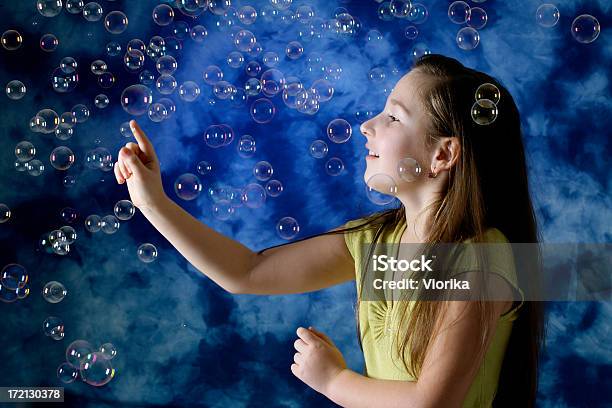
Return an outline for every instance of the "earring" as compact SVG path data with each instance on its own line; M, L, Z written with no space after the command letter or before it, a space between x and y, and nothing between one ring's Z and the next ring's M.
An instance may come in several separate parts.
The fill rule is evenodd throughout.
M430 171L428 175L429 178L435 178L437 177L437 173L432 172Z

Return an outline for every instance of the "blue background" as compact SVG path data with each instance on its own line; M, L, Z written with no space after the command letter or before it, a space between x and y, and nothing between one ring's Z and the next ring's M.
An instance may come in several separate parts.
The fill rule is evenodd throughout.
M17 102L0 95L0 200L13 210L10 221L0 225L0 266L13 262L23 264L30 273L32 295L12 304L1 303L0 374L2 386L63 386L54 374L70 341L84 338L96 346L111 341L119 351L113 362L117 375L107 386L97 389L79 381L66 385L67 399L81 406L118 406L179 404L197 406L330 406L334 405L293 376L290 370L296 327L312 325L332 337L352 369L360 373L364 362L357 341L353 316L354 282L307 294L282 296L231 295L189 265L139 213L112 235L85 232L83 221L89 214L110 215L116 200L128 198L126 187L116 184L113 174L84 167L85 151L101 145L114 153L128 140L119 134L119 125L130 118L118 104L122 88L139 80L120 66L127 40L171 35L171 27L156 27L151 18L154 1L99 1L105 11L122 10L129 16L129 30L117 36L106 32L101 20L93 24L63 10L58 17L46 18L36 12L34 0L0 3L0 31L18 29L25 41L18 51L0 50L0 84L17 78L27 85L27 95ZM512 93L522 115L532 192L544 242L610 242L610 137L612 44L610 34L612 3L605 1L566 1L558 4L562 18L549 30L536 25L535 12L541 1L510 2L489 0L481 5L490 17L475 51L463 51L454 43L458 27L446 15L449 2L423 1L431 13L414 42L402 36L406 21L377 19L375 1L316 1L310 2L317 15L329 20L337 7L344 7L361 21L362 29L354 38L341 39L332 34L304 43L305 55L293 62L284 56L284 44L297 38L297 26L289 29L277 20L245 27L254 32L266 51L275 51L282 57L278 70L300 77L307 87L320 75L307 71L306 56L319 51L325 65L336 62L344 68L333 97L313 117L286 108L279 95L272 99L278 110L271 124L259 125L249 117L248 108L235 109L215 98L201 76L205 66L219 64L227 80L241 86L248 76L223 62L232 47L227 33L214 28L217 17L208 12L197 19L210 33L201 46L185 38L176 75L178 81L192 80L201 85L202 95L190 105L173 94L178 112L158 125L141 116L138 121L153 141L160 158L166 192L202 222L256 250L285 242L275 232L276 221L290 215L300 222L298 239L334 228L347 220L381 209L367 200L363 179L365 148L354 113L365 108L377 113L383 107L387 91L413 63L409 53L416 42L424 42L432 52L448 55L498 78ZM610 347L611 303L549 303L547 345L542 361L539 401L542 407L611 406L612 351ZM172 185L179 174L195 171L200 159L213 163L213 174L201 177L205 190L217 181L239 187L256 181L250 169L259 160L268 160L286 190L259 209L240 207L228 222L214 219L206 193L190 203L177 198ZM28 122L42 108L52 108L60 114L79 102L88 105L93 116L75 127L75 135L66 142L29 130ZM63 207L74 207L80 215L75 224L79 237L66 257L46 254L36 245L40 235L65 225L59 214ZM58 94L51 89L49 76L65 55L78 60L80 81L74 93ZM31 140L47 169L38 178L14 170L14 147L20 140ZM603 29L593 44L578 44L569 33L572 19L584 13L596 15ZM227 147L213 150L204 144L202 135L207 126L226 122L234 128L235 140ZM347 143L337 145L326 139L326 124L338 116L353 124L353 135ZM52 169L48 158L52 148L69 145L78 160L66 173ZM100 89L88 65L101 57L119 80L110 90ZM64 282L70 294L59 305L45 302L39 291L49 279ZM42 334L42 321L51 314L63 318L67 336L57 343ZM248 160L238 156L235 148L239 135L251 134L257 141L257 154ZM150 265L139 262L135 249L144 241L156 244L160 257ZM333 155L343 159L346 171L336 178L326 174L323 162ZM56 51L47 54L37 47L40 35L53 32L61 41ZM326 159L313 159L307 149L314 139L327 140L330 151ZM385 85L368 82L367 71L378 65L388 74ZM107 57L104 46L113 39L124 48L119 57ZM107 93L112 104L103 111L92 106L96 94ZM376 27L385 37L379 42L367 43L366 32ZM77 185L66 189L61 182L65 173L76 176ZM235 8L250 3L260 11L267 1L234 3ZM174 18L197 24L177 11ZM155 70L147 57L147 69Z

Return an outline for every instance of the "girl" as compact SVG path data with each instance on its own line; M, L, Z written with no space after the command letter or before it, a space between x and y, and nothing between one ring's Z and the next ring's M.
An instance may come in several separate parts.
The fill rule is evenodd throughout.
M424 407L496 406L529 407L535 404L538 358L542 341L542 310L538 302L525 302L522 289L528 282L517 282L512 256L495 253L490 271L481 265L468 276L507 295L500 301L426 301L362 300L365 267L375 243L389 243L538 242L536 222L529 193L519 114L510 93L490 76L465 67L456 60L439 55L425 55L394 87L382 112L360 126L369 152L364 180L381 173L393 176L400 207L360 218L320 235L255 252L202 224L167 197L162 187L159 163L152 145L135 121L130 121L137 144L129 143L119 151L115 172L118 183L127 183L131 200L162 235L193 265L230 293L283 294L313 291L355 279L357 284L357 330L366 365L364 375L349 370L340 352L328 336L311 327L297 329L294 362L290 368L295 376L339 405L351 407ZM475 123L470 114L476 89L483 83L492 83L500 90L497 120L485 126ZM409 157L422 165L428 175L409 182L396 176L398 161ZM367 257L362 250L362 243L370 244ZM512 302L515 293L521 293L520 301Z

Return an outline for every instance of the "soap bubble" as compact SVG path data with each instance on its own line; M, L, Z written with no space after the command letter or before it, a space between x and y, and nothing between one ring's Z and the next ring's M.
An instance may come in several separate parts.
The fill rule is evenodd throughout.
M251 31L242 29L235 34L233 42L236 47L239 51L247 52L252 49L256 42L256 37Z
M130 200L120 200L115 204L114 209L114 213L116 217L120 220L125 221L130 219L134 216L135 212L135 207Z
M71 149L65 146L59 146L52 151L50 155L50 160L51 164L55 169L60 170L66 170L71 167L75 160L75 156Z
M75 242L77 238L77 234L75 229L72 227L67 225L60 228L60 231L64 233L65 239L68 244L71 244Z
M328 159L325 165L325 170L328 175L332 176L336 176L341 175L344 169L344 164L342 160L340 158L336 157L331 157L333 158Z
M94 104L97 108L102 109L106 108L109 105L110 101L107 95L103 94L99 94L95 97L94 102Z
M78 213L76 209L69 207L65 207L61 209L60 215L61 219L65 221L67 223L71 223L75 221L78 217Z
M29 175L34 176L38 176L42 174L44 172L45 168L44 164L39 160L35 159L32 160L27 162L27 170Z
M409 14L410 10L412 6L410 0L391 0L390 5L389 3L389 8L393 16L400 18L406 18Z
M253 170L253 174L257 180L266 181L272 177L273 171L273 167L269 162L265 161L259 161L254 165Z
M75 340L67 347L66 352L66 361L72 365L76 367L80 367L81 362L85 361L86 356L90 353L94 352L94 348L88 341L82 340Z
M133 136L129 123L130 122L124 122L120 125L119 130L120 133L123 137L130 138Z
M82 12L84 5L84 1L82 0L66 0L65 7L68 12L72 14L78 14Z
M496 119L498 114L498 110L496 104L492 101L488 99L478 99L473 105L471 111L471 115L474 122L480 125L488 125L493 123Z
M37 0L36 5L37 10L42 16L47 17L54 17L61 13L62 7L62 0Z
M246 64L245 68L245 72L248 76L252 77L256 77L260 74L261 70L262 69L260 64L256 61L250 61Z
M16 289L15 292L16 295L18 299L22 299L26 298L29 294L30 292L30 288L29 284L26 284L24 287Z
M168 98L162 98L158 100L158 104L159 103L165 106L166 110L166 115L165 119L166 119L172 116L172 114L176 112L176 106L173 100L172 100Z
M62 71L68 74L74 73L77 69L78 65L77 61L72 57L64 57L60 62L60 67Z
M26 92L26 87L21 81L17 80L13 80L8 82L5 89L6 94L9 99L18 100L25 96Z
M101 226L101 218L97 215L89 215L85 220L84 225L85 223L85 228L90 232L96 232L100 230Z
M0 38L0 42L5 49L10 51L18 49L23 43L23 39L21 35L18 31L14 30L6 30Z
M205 161L200 161L197 165L197 170L200 175L204 175L209 174L212 170L212 166L209 162Z
M156 6L153 10L152 17L155 23L160 26L164 26L168 25L173 21L174 17L174 10L169 5L165 4L161 4Z
M256 9L249 5L246 5L239 8L236 13L239 20L242 24L246 25L250 25L255 22L257 17L257 13Z
M203 78L205 82L209 85L213 85L222 80L223 78L223 73L219 67L215 65L211 65L207 67L206 67L204 71L203 72Z
M417 38L419 32L417 27L413 25L409 25L404 29L404 33L405 37L412 40L413 39Z
M156 247L152 244L146 243L139 246L137 251L137 255L139 259L143 262L148 263L155 261L157 259L158 253Z
M120 224L118 219L113 215L107 215L103 217L102 218L100 224L102 232L106 233L107 234L114 234L120 228Z
M90 22L95 22L101 19L103 15L103 9L101 5L95 2L89 2L83 7L82 14L85 19Z
M349 140L352 134L352 128L349 122L341 118L337 118L329 122L327 129L327 133L328 137L332 142L337 143L344 143Z
M166 55L159 58L156 62L156 68L160 74L164 74L171 75L175 72L178 66L176 59L170 55Z
M320 102L324 102L329 101L332 97L334 93L334 88L332 84L328 81L324 79L318 79L312 84L311 89L314 95Z
M102 355L105 358L109 360L115 357L117 353L117 351L115 347L112 343L105 343L100 347L99 351Z
M431 54L431 50L429 48L425 43L420 42L415 44L411 51L411 55L414 61L418 60L418 59L424 55L428 55Z
M71 113L76 117L77 123L82 123L86 122L89 118L90 116L90 112L86 105L81 104L77 104L71 109Z
M150 71L146 69L139 74L139 82L144 85L153 85L155 82L155 78L154 74Z
M547 28L552 27L556 25L559 19L560 15L558 8L552 4L547 3L539 6L536 12L536 22L541 26Z
M217 148L226 145L228 136L227 133L227 129L219 125L210 125L205 131L204 136L204 140L206 145L212 148Z
M228 65L233 68L240 68L244 63L244 59L245 61L243 54L237 51L234 51L229 53L226 59Z
M77 121L75 115L71 112L65 112L60 115L58 128L67 128L69 129L73 127L77 124Z
M179 21L175 21L172 28L172 30L173 36L179 39L185 39L189 34L190 30L189 25L184 21Z
M0 203L0 224L3 223L7 222L10 218L11 215L11 211L9 207L5 204L4 203Z
M249 183L242 192L241 196L241 200L244 205L250 208L260 208L265 203L266 197L266 193L264 188L260 185L256 183Z
M304 49L302 45L302 44L297 41L292 41L287 44L287 45L285 49L285 53L287 57L293 60L295 60L299 58L303 55Z
M284 188L282 183L278 180L273 179L268 181L265 186L265 190L268 195L272 197L276 197L280 195L282 192Z
M115 78L113 74L109 72L106 72L101 74L98 78L98 83L102 88L107 89L111 88L114 84L115 82Z
M493 84L489 83L485 83L480 85L477 89L475 93L475 100L486 99L490 100L496 105L499 103L501 94L498 88Z
M366 184L366 191L368 199L375 204L380 205L385 205L392 202L397 194L397 186L393 178L386 174L379 173L374 175L369 178Z
M467 24L471 27L478 30L484 28L487 22L488 18L486 11L483 9L478 7L474 7L470 9L470 14L467 20Z
M247 135L242 135L237 144L238 155L243 158L247 158L251 157L255 154L256 150L256 141L252 136L247 134Z
M250 113L254 121L261 124L265 124L271 122L275 114L276 109L272 101L266 98L261 98L256 100L251 104Z
M462 1L455 1L449 5L448 12L448 16L451 21L456 24L464 24L470 16L470 6L466 2Z
M204 26L200 25L196 25L190 29L190 37L191 37L193 41L200 43L204 41L208 34L207 30Z
M17 294L17 290L13 290L9 289L2 285L0 285L0 301L7 303L11 303L17 301L18 297Z
M73 382L77 379L78 375L78 369L66 362L64 362L58 367L57 371L57 375L58 379L64 383L68 384Z
M91 72L96 75L100 75L107 71L108 67L105 61L101 60L97 60L93 61L90 66Z
M230 83L226 81L217 81L213 86L213 93L216 98L223 100L228 99L235 90L235 86Z
M56 92L61 93L65 93L73 91L76 87L79 81L79 77L77 72L67 73L63 71L61 67L57 67L52 73L51 78L51 83L52 87Z
M61 302L67 294L67 290L63 284L57 281L51 281L46 283L42 290L42 295L44 299L48 302L53 304Z
M192 200L198 197L202 190L202 185L198 176L192 173L184 173L177 178L174 184L174 189L177 196L182 199L187 201Z
M154 122L158 123L164 120L167 116L167 111L165 105L164 105L160 103L153 103L149 106L148 115L149 119Z
M156 88L159 93L166 95L172 94L176 88L177 82L175 78L171 75L164 74L159 76L156 81Z
M197 99L200 94L200 87L193 81L185 81L179 88L179 95L181 99L187 102L191 102Z
M584 14L575 18L572 23L571 28L571 32L574 39L579 42L585 44L591 43L596 40L599 36L600 32L600 23L593 15Z
M36 151L35 146L31 142L27 141L21 141L16 145L15 150L15 154L19 162L26 162L32 159L35 155Z
M146 52L147 48L147 47L143 41L139 39L133 39L128 42L126 49L128 51L132 51L136 50L141 52L142 53ZM152 37L155 38L157 37ZM163 38L162 41L163 43Z
M50 337L54 340L59 340L63 339L65 335L64 330L64 324L62 320L58 317L54 316L48 316L43 322L43 330L46 336Z
M316 140L311 143L311 144L309 148L309 152L311 156L318 159L322 158L326 156L328 152L328 147L326 143L322 140Z
M122 92L121 99L121 104L123 108L127 113L135 116L139 116L147 112L149 107L153 100L152 91L144 85L136 84L128 87Z
M123 62L126 69L130 72L135 72L143 68L145 62L145 58L144 54L140 50L134 49L128 49L124 55Z
M282 217L278 222L276 226L276 230L278 234L282 239L289 240L293 239L299 232L300 228L297 220L291 217Z
M112 34L121 34L127 29L128 25L128 18L123 12L119 11L110 11L106 16L104 20L104 26L107 31Z
M120 44L114 41L110 41L106 46L106 51L108 56L114 57L120 55L122 48Z
M39 44L41 49L46 52L54 52L57 47L59 43L58 39L55 35L51 34L44 34L41 38Z
M23 266L18 264L13 263L5 266L0 273L0 283L7 288L13 290L24 287L28 282L29 278L28 274L26 270Z
M59 117L56 112L50 109L42 109L37 113L36 118L37 123L40 127L40 131L46 134L53 133L59 124Z
M404 181L408 182L412 182L419 178L422 174L422 169L418 162L415 159L408 157L400 159L397 166L397 171L400 178Z
M423 24L427 20L428 16L428 10L423 4L419 3L413 3L411 8L407 17L406 17L408 21L410 21L415 24Z
M471 27L465 27L460 29L457 34L456 41L459 47L464 50L473 50L478 46L480 39L478 31Z

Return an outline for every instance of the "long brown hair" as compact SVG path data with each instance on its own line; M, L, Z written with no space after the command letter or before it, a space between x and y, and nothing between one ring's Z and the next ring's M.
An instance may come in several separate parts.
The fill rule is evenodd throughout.
M469 238L476 242L482 241L485 230L490 227L498 228L511 243L539 243L537 224L529 192L526 164L519 112L509 91L490 75L466 67L456 60L442 55L431 54L422 56L412 68L427 77L427 85L421 88L420 100L427 119L427 145L431 146L439 136L458 136L462 148L460 158L450 171L446 192L422 212L432 208L434 215L426 240L428 244L461 242ZM535 405L538 377L538 364L544 336L543 309L541 302L526 301L519 310L505 353L494 406L531 407ZM414 377L418 377L437 322L443 310L444 302L424 302L414 302L411 312L407 314L408 302L402 302L401 322L408 318L407 331L396 331L398 351L408 372ZM486 126L477 125L470 115L476 89L483 83L493 83L499 90L498 116L494 122ZM376 229L370 248L370 253L384 230L399 223L405 215L405 207L402 205L364 217L363 224L324 233L343 233L365 229ZM484 340L486 332L493 329L484 324L491 316L492 308L490 302L476 301ZM363 350L359 322L359 290L355 310L359 343ZM519 280L519 286L526 288L532 283ZM363 271L370 257L364 256ZM485 353L484 342L480 354Z

